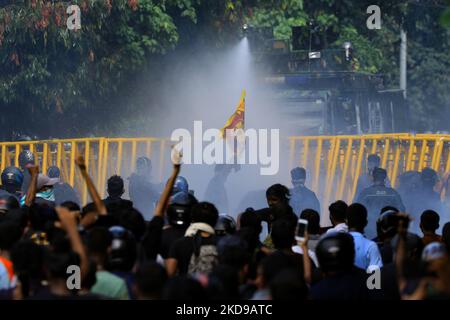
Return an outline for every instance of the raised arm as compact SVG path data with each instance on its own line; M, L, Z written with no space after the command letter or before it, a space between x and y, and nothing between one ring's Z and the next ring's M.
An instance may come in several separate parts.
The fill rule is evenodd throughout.
M84 156L78 156L75 162L77 162L76 163L85 182L87 186L90 195L94 203L98 213L101 215L107 215L107 210L105 205L101 199L98 192L87 171L85 161L83 157Z
M35 165L33 165L28 167L28 169L31 175L31 179L27 191L24 205L30 207L33 203L34 202L37 190L37 181L39 173L39 166Z
M88 272L88 260L87 255L77 228L76 215L71 212L65 207L57 207L56 210L62 227L66 232L68 237L71 244L72 250L77 253L80 257L80 268L82 277L86 276Z
M307 247L309 237L307 231L305 231L305 237L303 241L298 241L298 245L302 248L303 254L304 277L305 282L309 285L311 285L312 281L312 269L310 257L309 258L308 245Z

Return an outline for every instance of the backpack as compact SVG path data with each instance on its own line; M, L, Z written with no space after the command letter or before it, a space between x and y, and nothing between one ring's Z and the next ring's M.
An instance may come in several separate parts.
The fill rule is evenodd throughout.
M215 245L201 245L201 240L196 235L193 240L194 240L194 251L191 257L188 268L188 273L190 274L199 273L208 274L212 272L213 268L217 265L218 261L218 254L217 249ZM197 243L197 249L195 246Z

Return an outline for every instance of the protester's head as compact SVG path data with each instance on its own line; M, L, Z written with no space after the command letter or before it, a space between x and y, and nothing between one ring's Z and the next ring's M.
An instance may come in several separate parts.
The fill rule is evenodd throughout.
M275 204L271 207L270 208L270 218L271 222L278 221L276 220L283 219L287 219L293 223L295 225L297 222L298 218L295 214L292 208L289 204L284 202L280 202L280 203Z
M425 264L427 269L428 274L435 275L435 276L439 274L444 270L445 274L448 276L449 256L446 248L444 244L439 242L431 242L423 249L422 256L422 260Z
M448 222L443 226L442 233L442 240L445 245L446 245L448 253L450 254L450 222Z
M254 210L250 208L240 215L239 224L239 235L247 242L248 246L248 251L254 254L254 252L259 243L259 236L262 230L262 225L260 217L256 214L255 214Z
M162 291L165 284L168 278L167 272L164 267L159 264L155 262L148 262L140 266L135 274L134 291L138 299L143 300L157 300L161 299Z
M162 297L162 299L167 300L187 300L204 301L206 298L206 294L205 290L199 282L189 276L176 276L168 281L164 287Z
M70 250L66 252L55 252L50 250L46 250L44 256L44 267L47 278L50 283L55 282L59 282L62 286L60 287L68 291L67 284L67 278L71 275L67 271L70 266L76 265L80 265L80 258L77 254Z
M59 178L50 178L46 175L42 174L39 174L37 180L37 186L36 188L39 193L44 194L49 194L53 192L53 186L59 182Z
M5 190L11 193L15 193L21 189L24 177L22 172L21 172L19 168L11 166L12 167L9 167L5 168L1 174L1 183Z
M338 200L330 205L329 208L330 216L330 220L334 226L341 223L345 223L346 217L346 211L348 206L344 201L340 200Z
M299 274L293 269L284 269L276 275L273 279L270 284L270 288L271 296L272 300L284 300L291 301L289 300L306 301L308 293L308 288L305 282Z
M107 184L107 191L109 196L114 197L121 197L125 191L124 188L124 183L123 179L119 176L117 175L113 175L108 179Z
M438 177L436 171L430 168L424 168L421 173L421 181L423 186L427 189L428 189L432 190L438 180Z
M236 222L233 217L230 216L225 214L220 214L218 218L217 222L215 226L215 230L216 236L222 237L223 236L234 234L236 231Z
M305 169L300 167L295 167L297 168L292 169L290 173L291 175L291 181L294 186L302 186L305 184L306 178L306 171Z
M308 220L308 224L307 229L309 234L312 235L316 235L320 234L320 216L318 212L312 209L306 209L301 212L300 217L302 219Z
M108 229L112 236L111 249L109 253L108 262L108 269L112 271L126 272L130 272L134 266L136 261L137 255L137 247L136 240L132 232L126 229L121 226L114 226Z
M223 237L218 241L217 246L218 253L219 257L219 264L231 266L243 274L240 275L243 277L247 271L245 269L249 262L250 256L249 258L248 246L247 242L238 235L227 235Z
M282 251L278 250L263 259L260 264L258 268L256 283L259 289L268 288L277 275L282 271L287 269L290 270L296 270L298 273L298 266L292 258L287 254Z
M413 233L408 232L406 235L405 244L406 258L410 261L419 261L423 250L423 243L421 238L417 235ZM399 235L397 234L392 238L391 242L391 246L396 249L399 241ZM394 256L396 251L397 250L394 250Z
M383 207L380 211L380 215L381 215L386 212L388 211L392 211L398 213L399 211L396 207L390 206L387 206Z
M275 204L282 203L288 203L289 201L290 194L289 190L286 186L279 184L275 184L271 186L266 190L266 199L269 206L270 207L274 206Z
M279 250L291 249L295 242L295 230L296 224L291 221L287 219L282 218L277 220L272 224L271 237L273 243L275 248Z
M325 275L329 275L343 272L347 272L351 270L354 262L355 252L353 237L347 233L337 232L335 233L328 234L319 241L316 248L316 255L321 269Z
M107 228L99 227L94 227L87 232L86 237L86 245L88 250L89 256L96 259L96 263L100 266L105 267L105 265L109 249L110 249L112 241L112 235Z
M438 213L432 210L427 210L422 213L422 214L420 218L420 227L423 233L435 233L435 232L439 227L440 218Z
M133 208L125 208L119 212L117 216L117 224L130 231L133 235L135 239L140 240L144 234L146 228L145 221L141 213L137 209Z
M30 165L31 165L35 163L35 158L33 153L29 150L24 150L19 153L19 155L18 160L20 168L23 170L25 170L29 164Z
M399 216L397 211L391 210L382 211L382 213L377 221L377 232L378 238L382 241L390 239L396 235L399 223Z
M386 170L381 168L375 167L372 172L372 175L374 184L377 184L384 185L387 175L387 174Z
M143 157L138 157L136 161L136 170L138 175L145 176L150 176L152 169L152 165L151 161L148 157L142 156Z
M60 178L60 169L56 166L50 166L47 170L47 176L51 178Z
M208 295L209 300L223 300L236 299L239 295L239 287L241 283L239 275L239 270L232 266L225 264L218 264L208 276L207 297Z
M346 211L347 222L348 228L363 233L364 229L366 226L368 221L367 218L367 212L366 208L362 205L358 203L354 203L349 206Z
M380 166L381 160L379 156L375 154L370 154L368 157L367 162L367 166L369 174L370 172L371 174L375 167L379 167Z
M201 202L197 204L192 208L192 222L195 223L205 223L214 228L217 222L219 214L217 209L212 203L206 202Z
M0 214L5 214L11 211L11 210L18 209L20 206L18 200L14 196L7 194L3 194L5 195L0 195Z

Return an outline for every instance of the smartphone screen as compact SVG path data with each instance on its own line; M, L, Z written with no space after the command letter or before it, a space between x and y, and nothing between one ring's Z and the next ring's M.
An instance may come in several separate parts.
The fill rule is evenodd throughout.
M305 236L306 228L307 230L308 221L304 219L299 219L298 222L296 230L296 240L303 240Z

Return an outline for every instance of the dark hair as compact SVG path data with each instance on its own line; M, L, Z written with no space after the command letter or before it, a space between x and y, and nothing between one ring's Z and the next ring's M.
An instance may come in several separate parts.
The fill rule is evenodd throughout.
M420 218L420 225L424 231L426 231L435 232L439 227L440 218L438 213L432 210L427 210L422 213L422 214Z
M381 215L386 212L389 211L393 211L398 213L399 211L400 210L395 207L391 206L386 206L382 208L380 212L380 216Z
M117 175L113 175L108 179L107 184L107 191L110 196L115 197L119 197L123 194L124 190L124 183L123 179L119 176Z
M70 274L67 273L67 268L72 265L80 265L80 260L78 254L72 251L70 251L63 253L57 253L46 249L44 257L44 266L47 272L48 278L61 279L67 279Z
M94 261L90 260L88 263L88 269L86 274L83 278L82 276L81 288L86 289L90 290L95 284L97 280L96 278L97 266Z
M247 242L238 235L227 235L220 239L217 245L217 247L219 258L219 263L221 264L228 265L237 269L238 270L242 269L245 265L249 263L249 259L248 246Z
M288 202L290 197L290 193L288 188L285 186L281 184L275 184L271 186L266 190L266 198L273 197L280 199L281 202Z
M306 301L308 293L308 289L303 279L299 275L298 271L288 268L290 269L285 269L280 272L274 278L271 282L270 285L271 296L273 300L295 300Z
M292 258L286 254L281 251L275 251L275 252L264 258L261 263L262 273L265 283L269 285L276 276L282 271L286 269L293 269L297 270L298 266Z
M207 202L201 202L193 206L192 211L192 222L201 222L206 223L213 227L216 225L218 217L218 211L216 207L211 203Z
M305 180L306 178L306 171L304 168L300 167L295 167L297 168L292 169L290 173L291 175L291 179L294 181L301 180Z
M304 219L308 221L308 225L307 229L309 234L311 234L315 235L320 233L320 216L318 212L312 209L306 209L301 212L300 217L302 219Z
M191 300L204 301L206 298L206 294L204 289L199 282L188 276L184 275L185 276L177 276L169 280L165 286L163 290L162 298L165 300Z
M225 300L236 299L239 295L239 287L240 283L239 276L239 270L229 265L217 265L214 269L209 275L208 280L207 295L210 300Z
M295 225L296 225L298 218L289 204L284 202L280 202L276 204L269 208L270 209L271 221L275 221L281 219L286 219L290 221Z
M66 201L62 203L59 205L66 208L70 211L79 211L81 210L80 206L76 203L72 201Z
M164 267L157 263L152 261L139 266L134 278L136 286L140 294L147 298L157 299L161 298L162 291L165 284L168 278L167 272Z
M367 211L365 207L361 204L359 203L354 203L349 206L346 211L347 220L347 224L349 228L352 228L358 230L363 231L367 224Z
M331 272L337 272L348 271L352 269L354 263L355 249L353 237L349 233L337 232L335 233L328 234L321 238L316 247L316 255L322 271L326 273Z
M137 209L133 208L129 208L124 210L120 211L117 218L118 224L131 231L136 239L139 241L145 233L146 226L145 221L142 215Z
M22 234L22 230L18 224L11 221L5 221L1 223L0 224L0 249L3 250L9 251L17 241L21 238Z
M239 224L240 229L245 228L250 228L254 229L260 233L262 229L262 222L260 217L255 213L253 209L248 209L240 215Z
M272 225L271 236L272 241L276 249L286 249L291 248L295 241L295 225L290 220L282 218L284 219L279 219L275 221Z
M346 216L346 211L348 207L348 206L344 201L340 200L339 200L329 205L330 218L337 222L345 222Z
M97 254L106 255L109 247L112 242L112 236L108 229L101 227L94 227L87 232L86 237L86 245L90 253Z

